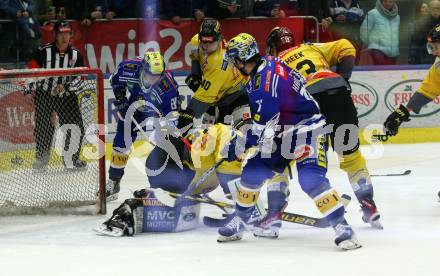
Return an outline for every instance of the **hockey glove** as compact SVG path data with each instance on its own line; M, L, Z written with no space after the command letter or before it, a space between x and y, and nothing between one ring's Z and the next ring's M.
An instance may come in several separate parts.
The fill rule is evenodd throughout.
M186 137L188 133L193 126L193 120L194 118L192 110L188 109L184 110L179 110L179 116L177 124L177 128L178 128L181 134L181 136Z
M410 116L409 112L405 106L401 105L391 113L388 117L384 123L384 126L387 134L391 136L395 136L398 132L399 126L403 123L401 122L406 122L410 121L409 116Z
M196 91L199 87L202 81L202 79L200 75L196 75L192 74L186 77L185 82L188 86L193 92L197 92Z

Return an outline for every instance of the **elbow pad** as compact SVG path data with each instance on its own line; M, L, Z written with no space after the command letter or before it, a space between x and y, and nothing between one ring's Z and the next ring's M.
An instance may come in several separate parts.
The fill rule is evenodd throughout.
M346 56L348 57L343 57L341 61L337 66L336 71L336 73L340 74L342 77L348 81L350 79L355 62L355 57L353 56Z
M410 99L408 105L407 103L407 108L411 109L414 113L419 114L421 108L432 100L421 93L420 92L416 92Z

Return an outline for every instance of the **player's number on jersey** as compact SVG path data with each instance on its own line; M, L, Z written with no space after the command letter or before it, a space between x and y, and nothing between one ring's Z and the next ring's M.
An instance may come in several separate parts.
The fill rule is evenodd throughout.
M316 72L316 68L312 61L307 59L305 59L297 64L296 68L299 72L304 66L308 65L306 66L310 67L304 71L308 74L311 74Z
M261 99L255 101L258 106L257 108L257 112L258 114L261 110L263 100Z
M203 80L201 84L201 86L202 86L204 90L208 90L211 85L211 82L206 80Z
M172 110L177 110L177 104L178 100L177 102L178 98L176 97L175 97L171 99L170 104Z

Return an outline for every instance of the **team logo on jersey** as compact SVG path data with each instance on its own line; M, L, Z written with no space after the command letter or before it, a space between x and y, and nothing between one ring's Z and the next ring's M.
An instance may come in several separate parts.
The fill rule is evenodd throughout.
M304 160L313 156L315 151L313 147L309 145L301 145L297 147L294 152L294 159L298 162L300 162Z
M161 84L162 88L166 91L164 92L168 92L170 90L170 86L168 84L165 79L163 79L161 80Z
M137 65L132 63L129 63L124 65L124 70L130 70L134 71L138 69L138 66Z
M399 82L395 84L389 88L385 95L385 102L386 106L391 112L401 104L406 105L409 101L409 100L416 91L422 81L423 80L417 79L412 79ZM421 109L419 114L411 114L412 117L422 117L434 115L440 111L440 97L436 97L430 104L426 105Z
M255 74L254 80L255 84L254 85L253 90L257 90L260 89L261 83L261 74L257 74L256 76Z
M285 80L286 78L286 73L285 69L281 66L281 64L277 62L275 66L275 73L280 76Z
M271 79L272 75L272 71L270 70L269 69L266 73L265 86L264 88L265 92L269 92L270 90Z

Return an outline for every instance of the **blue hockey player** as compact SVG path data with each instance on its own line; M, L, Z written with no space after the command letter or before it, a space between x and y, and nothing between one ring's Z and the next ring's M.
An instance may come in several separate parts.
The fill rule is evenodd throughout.
M305 79L296 71L291 69L277 58L270 56L261 57L255 40L250 34L242 33L230 40L228 44L227 54L237 68L245 75L251 76L246 88L249 98L253 122L252 127L252 133L248 132L245 136L245 159L241 177L236 183L236 216L227 224L219 230L218 242L240 240L245 229L258 225L261 218L255 215L255 204L258 199L260 190L264 182L272 177L277 173L282 173L291 161L296 161L299 183L304 192L312 198L320 212L326 217L336 233L335 244L344 250L355 249L361 247L355 236L354 231L344 218L344 208L339 195L331 186L326 176L327 166L327 158L325 149L326 139L324 128L325 119L321 113L317 104L305 89ZM237 158L240 141L233 140L227 153L229 161Z
M118 119L116 134L114 138L109 173L109 178L106 184L106 192L107 200L113 200L117 198L117 194L120 189L120 182L124 174L124 170L127 163L131 148L132 143L136 140L140 130L138 126L142 126L143 131L146 129L147 121L153 118L159 118L168 117L169 114L178 109L178 86L171 72L165 70L165 64L162 55L158 52L146 51L144 56L126 60L120 63L117 69L110 78L110 82L115 96L114 104L117 109Z

